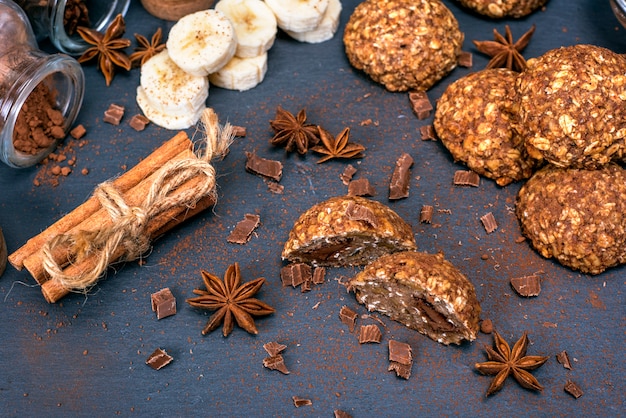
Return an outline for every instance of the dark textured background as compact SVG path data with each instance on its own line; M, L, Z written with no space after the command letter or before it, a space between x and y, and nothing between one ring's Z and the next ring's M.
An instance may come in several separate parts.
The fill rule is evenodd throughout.
M269 53L269 71L262 85L243 93L211 88L208 103L225 120L248 127L248 136L234 142L229 156L219 164L219 204L156 241L143 267L134 262L116 266L88 297L74 294L53 305L46 303L29 275L9 267L0 281L0 415L81 415L332 416L333 409L343 409L356 417L377 416L487 415L508 416L616 416L624 412L625 270L619 267L594 277L578 274L539 256L525 243L514 243L521 233L512 211L518 183L502 189L484 178L479 188L457 188L450 183L457 168L440 143L420 141L419 128L433 120L420 121L412 114L406 93L390 93L350 67L343 52L342 31L357 1L344 2L339 32L333 40L317 45L297 43L281 33ZM384 318L384 343L362 346L338 319L339 308L345 304L362 314L366 312L336 280L354 274L355 269L330 269L326 283L304 294L298 289L280 287L280 248L298 214L316 202L347 192L339 177L347 162L335 161L317 166L315 153L302 158L271 147L269 122L278 104L293 112L305 107L310 120L336 133L350 125L353 140L367 146L366 157L355 164L358 178L367 177L378 191L375 198L385 203L392 165L403 151L415 158L409 198L388 204L412 225L421 251L440 251L474 282L485 317L512 343L527 330L532 342L528 353L549 355L551 360L534 374L545 387L542 393L527 392L510 379L501 392L487 400L484 395L491 378L475 373L473 363L484 360L483 344L491 344L492 336L481 334L476 342L448 348ZM122 173L175 133L152 125L139 134L126 124L137 109L134 96L140 70L117 75L109 89L95 66L86 66L87 96L78 120L88 129L86 146L72 146L77 168L54 188L44 166L20 170L0 166L0 220L10 252L86 199L97 183ZM464 49L474 53L474 69L459 68L428 92L433 103L451 81L486 65L487 59L475 50L470 40L492 39L492 30L510 24L516 39L535 22L537 30L524 54L528 58L563 45L590 43L626 53L626 34L612 14L607 0L551 0L545 9L521 20L492 21L469 13L447 0L465 34ZM200 332L209 314L190 308L184 301L201 282L200 268L221 276L228 265L238 260L245 280L267 277L259 297L277 309L274 315L258 320L259 336L251 336L238 328L226 339L218 331L203 337ZM245 150L284 162L284 195L271 194L261 178L245 172ZM406 382L387 371L387 341L392 338L412 344L415 360L412 377ZM149 36L160 26L167 33L172 24L150 17L135 0L127 15L127 37L137 32ZM262 223L248 245L228 244L225 238L245 213L259 213ZM538 298L522 299L510 289L509 278L544 271L543 291ZM158 321L150 308L150 293L169 286L178 300L178 314ZM274 340L286 344L285 359L290 376L263 368L264 343ZM156 372L143 362L159 346L175 357L172 364ZM101 121L110 102L126 106L126 117L118 128ZM487 236L478 218L491 210L500 228ZM432 225L418 223L419 210L424 203L436 206ZM576 381L586 393L576 400L562 390L567 378ZM564 349L570 354L574 370L568 371L555 361L555 355ZM291 396L310 398L314 405L295 409ZM360 126L361 121L371 118L378 125ZM79 174L83 166L91 170L88 175Z

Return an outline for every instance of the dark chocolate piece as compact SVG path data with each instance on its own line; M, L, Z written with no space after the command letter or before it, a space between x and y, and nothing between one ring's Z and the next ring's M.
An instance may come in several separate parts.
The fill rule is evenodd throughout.
M169 288L164 288L159 291L152 294L151 297L151 303L152 309L156 314L159 320L166 317L176 314L176 300Z
M510 279L510 282L514 290L521 296L526 297L530 297L537 296L541 293L541 288L540 277L536 275L529 275Z
M476 173L472 171L461 170L457 170L454 175L453 185L478 187L480 184L480 176Z
M461 51L458 58L458 64L460 67L471 68L473 65L473 54L470 52L465 51Z
M420 223L431 223L434 212L434 207L430 205L423 205L420 211L420 215L419 218Z
M234 125L232 125L232 131L234 136L237 137L245 137L247 133L247 131L246 127Z
M312 271L311 266L305 263L293 263L282 268L280 273L281 275L282 284L284 287L289 286L297 287L307 281L310 281L312 276Z
M246 162L246 170L250 172L276 181L281 181L283 164L279 161L266 159L258 156L254 153L246 152L247 161Z
M568 393L577 399L583 395L583 391L582 390L576 383L571 380L568 379L564 387L564 391Z
M271 356L275 356L279 354L287 348L287 346L274 341L267 343L263 345L263 347L270 357Z
M367 325L363 325L360 327L359 340L359 344L370 343L380 343L382 339L382 334L379 327L374 324L369 324Z
M483 215L480 219L485 229L488 234L494 232L498 227L497 223L494 216L491 212L486 213L488 214Z
M409 91L409 99L413 110L418 119L421 120L425 119L429 117L433 109L433 107L425 91Z
M345 186L349 185L349 184L357 170L353 165L349 164L350 165L347 165L340 177L340 178Z
M394 371L398 377L405 379L409 379L411 372L412 365L404 365L400 363L396 362L390 362L390 363L388 367L388 371Z
M301 292L304 293L310 291L312 287L312 282L311 277L309 277L302 283L301 288Z
M325 280L326 269L323 267L316 267L313 272L313 275L312 280L313 284L323 284Z
M298 407L312 405L312 401L309 399L303 398L296 396L292 396L293 404L294 402L295 407Z
M413 164L413 159L408 153L403 153L396 162L389 188L389 199L394 200L409 197L410 173L410 169Z
M348 195L353 196L373 196L376 194L375 190L366 177L361 179L353 180L348 185Z
M569 370L572 370L572 368L570 360L567 352L564 350L556 355L557 362L562 365L563 365L563 367Z
M346 306L343 306L340 310L339 315L341 322L348 326L351 333L354 331L358 314Z
M401 342L394 340L389 340L388 346L389 352L389 361L399 363L405 365L411 365L413 360L412 357L412 350L410 345L406 343Z
M148 118L143 115L139 114L135 114L130 120L128 125L136 131L143 131L150 122Z
M114 125L119 125L121 120L124 117L125 107L114 104L110 104L109 108L104 112L104 116L103 121Z
M276 370L284 374L288 374L290 373L285 364L283 356L280 354L276 354L276 355L268 357L263 360L263 366L271 370Z
M377 218L373 211L369 208L354 202L350 202L346 209L346 215L348 219L353 220L361 221L365 222L374 228L377 228L379 223Z
M278 194L283 194L284 190L284 186L274 181L268 181L267 184L268 190L273 193Z
M260 216L253 214L245 214L243 220L237 223L235 227L231 232L227 238L227 242L238 244L243 244L247 243L250 239L252 233L260 223Z
M421 140L425 141L429 140L433 140L433 141L437 139L437 136L434 128L433 125L426 125L420 127L420 132Z
M148 358L145 363L155 370L159 370L167 365L173 361L173 357L169 356L166 351L158 347Z

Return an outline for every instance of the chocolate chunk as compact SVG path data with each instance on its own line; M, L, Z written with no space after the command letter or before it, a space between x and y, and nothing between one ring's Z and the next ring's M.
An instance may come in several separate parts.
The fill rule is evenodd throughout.
M480 178L478 174L472 171L459 170L455 172L453 182L454 185L467 186L478 187L480 184Z
M81 124L80 124L75 127L69 132L73 139L79 139L83 137L86 133L86 131L85 127Z
M362 221L374 228L377 228L379 223L377 218L373 211L369 208L354 202L349 202L346 208L346 213L347 219L359 221Z
M485 229L488 234L494 232L498 227L497 223L494 216L491 212L486 213L488 214L483 215L480 219Z
M425 119L429 117L433 109L433 107L427 95L424 91L410 91L409 94L409 99L413 110L416 116L421 120Z
M312 401L309 399L303 398L296 396L292 396L293 404L294 402L295 407L298 407L312 405Z
M577 399L583 395L583 391L582 390L577 384L572 381L568 379L564 387L564 391L568 393Z
M339 315L341 322L348 326L351 333L354 331L357 317L358 317L357 313L346 306L343 306L340 310Z
M247 133L246 127L240 126L232 125L232 131L234 136L237 137L245 137Z
M352 415L342 410L334 410L334 417L337 418L352 418Z
M353 196L368 196L370 197L376 194L375 190L367 178L364 178L351 181L348 186L348 195Z
M572 370L572 368L570 360L568 355L566 351L564 350L556 355L557 362L562 365L563 365L563 367L569 370Z
M427 205L423 205L420 211L420 214L419 219L420 223L431 223L434 212L434 210L433 206Z
M231 232L227 238L227 241L231 243L242 244L247 243L250 239L252 233L260 223L260 216L253 214L245 214L243 220L237 223L235 227Z
M274 341L267 343L263 345L263 347L268 354L268 355L272 357L277 355L279 354L287 348L287 346Z
M323 284L325 280L326 269L323 267L316 267L313 272L313 275L312 280L313 284Z
M280 273L283 287L291 286L296 287L307 281L311 281L312 271L311 266L305 263L293 263L282 268Z
M349 185L349 184L357 170L355 167L350 164L348 165L347 165L340 177L340 178L345 186Z
M412 357L412 350L409 344L401 342L394 340L389 340L388 346L389 352L389 361L399 363L405 365L411 365L413 360Z
M510 278L510 282L515 291L521 296L526 297L538 296L541 292L541 288L540 277L536 275L529 275L531 276L526 276L514 278Z
M151 297L151 303L152 309L156 314L159 320L166 317L176 314L176 300L169 288L164 288L159 291L152 294Z
M166 351L158 347L148 358L145 363L155 370L159 370L167 365L172 362L173 358L165 352Z
M143 131L150 122L150 120L146 117L145 116L140 114L136 114L130 119L129 124L135 131Z
M473 65L473 54L470 52L465 51L461 51L461 52L458 57L458 64L460 67L471 68Z
M276 181L281 181L283 164L279 161L271 160L259 157L254 153L246 152L247 161L246 162L246 170L250 172Z
M310 277L309 277L302 283L301 288L301 292L304 293L310 291L312 287L312 282Z
M485 319L481 321L480 326L480 331L485 334L491 334L493 331L493 324L491 320L489 319Z
M268 357L263 360L263 366L271 370L275 370L279 371L284 374L288 374L290 373L285 364L283 356L280 354L276 354L276 355Z
M379 327L374 324L369 324L367 325L363 325L360 327L359 340L359 344L368 343L380 343L382 339L382 334Z
M124 117L125 107L114 104L110 104L109 108L104 112L104 116L103 121L114 125L119 125L121 120Z
M426 125L420 127L420 132L421 140L425 141L429 140L433 140L433 141L437 139L437 136L434 128L433 125Z
M284 190L284 186L277 183L278 182L271 181L267 181L267 186L269 191L275 194L283 194Z
M409 195L410 174L410 169L413 164L413 159L409 154L403 153L396 162L389 189L389 200L395 200L408 197Z
M390 363L388 367L388 371L394 371L398 377L405 379L409 379L411 372L412 365L404 365L400 363L396 362L390 362Z

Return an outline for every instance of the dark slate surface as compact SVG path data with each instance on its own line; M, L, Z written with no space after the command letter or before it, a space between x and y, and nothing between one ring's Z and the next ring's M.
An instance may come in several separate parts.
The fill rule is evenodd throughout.
M46 303L30 276L9 266L0 283L0 416L123 415L157 416L330 416L338 408L356 416L616 416L624 412L625 270L619 267L595 277L578 274L540 257L525 244L514 243L520 232L512 209L519 184L501 188L484 178L479 188L452 187L453 172L459 168L439 143L419 140L419 127L432 122L413 117L406 93L390 93L350 67L344 54L340 33L357 1L345 1L338 37L319 45L300 44L281 34L269 54L269 71L265 81L252 91L241 93L211 88L208 102L223 120L248 127L248 136L235 142L228 157L219 164L219 201L217 206L156 241L143 267L134 262L116 266L89 296L72 295L53 305ZM313 153L303 158L269 146L269 123L278 104L294 112L305 106L310 119L336 133L350 125L353 139L367 147L366 157L357 164L356 178L367 177L378 191L374 198L387 203L387 186L396 157L407 151L415 160L409 198L388 204L412 225L421 251L440 251L474 282L486 317L511 343L527 330L532 342L528 353L549 355L551 360L534 374L545 387L542 393L527 392L511 380L497 396L484 398L490 378L474 372L473 363L484 360L483 344L491 344L491 336L481 334L476 342L448 348L384 318L383 344L361 345L337 317L344 304L363 314L367 311L336 281L357 269L330 269L326 283L305 294L280 285L280 250L293 222L309 205L347 191L339 177L347 162L330 162L319 166ZM138 134L126 122L137 110L134 94L140 71L117 75L109 89L94 66L86 66L87 94L78 122L88 129L86 146L73 146L78 168L53 188L44 166L20 170L0 166L0 220L10 252L87 198L97 183L124 172L174 133L152 125ZM546 9L521 20L492 21L468 13L447 0L466 35L464 49L475 53L473 71L484 67L488 59L475 52L471 39L492 39L492 29L510 24L516 38L535 23L538 30L524 54L528 58L562 45L593 43L626 53L626 34L612 14L607 0L550 0ZM278 309L275 315L258 320L259 335L255 337L238 328L226 339L218 332L203 337L200 332L209 316L183 302L201 282L200 268L221 275L234 260L240 263L245 281L264 275L268 281L258 297ZM271 194L261 178L245 172L245 150L284 162L284 195ZM387 341L392 338L412 344L415 360L412 377L406 382L387 371ZM134 1L127 17L127 34L151 35L160 25L167 33L172 24L152 18ZM509 278L545 271L541 296L522 300L510 289ZM169 286L178 300L178 314L158 321L150 306L150 293ZM259 213L262 223L247 245L228 244L225 238L246 213ZM290 376L262 368L263 343L275 341L288 345L284 355ZM126 118L118 128L102 122L103 113L111 102L126 106ZM175 358L171 364L157 372L143 363L158 346ZM427 93L434 102L450 82L473 70L460 67ZM488 236L478 218L491 210L500 227ZM585 395L576 400L562 390L567 378L581 385ZM433 225L418 223L421 205L435 205ZM574 370L568 371L556 362L555 355L564 349L570 354ZM311 399L314 404L296 409L291 399L293 395ZM361 127L360 122L371 118L376 124Z

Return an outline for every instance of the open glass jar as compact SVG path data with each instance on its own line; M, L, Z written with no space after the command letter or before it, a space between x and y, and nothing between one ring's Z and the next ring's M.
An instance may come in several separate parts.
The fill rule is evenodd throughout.
M38 41L49 37L54 46L61 52L73 55L82 54L89 46L75 31L76 26L86 26L103 33L118 14L126 15L131 0L16 0L17 4L24 9L30 21Z
M84 74L80 65L74 58L63 54L48 54L38 49L36 39L27 17L19 6L11 0L0 0L0 161L12 167L26 167L34 165L48 155L66 135L76 118L81 107L84 93Z
M626 0L610 0L610 3L613 11L615 15L621 24L626 28Z

